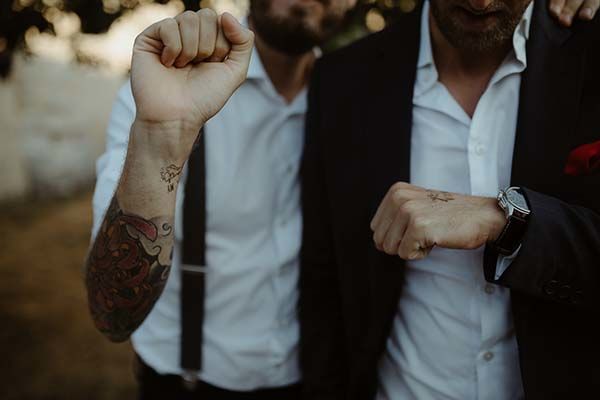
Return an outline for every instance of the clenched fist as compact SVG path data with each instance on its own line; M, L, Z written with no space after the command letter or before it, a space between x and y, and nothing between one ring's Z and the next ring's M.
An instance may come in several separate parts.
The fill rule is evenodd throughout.
M131 78L133 95L136 103L136 123L157 127L179 128L187 137L166 138L164 144L161 137L154 138L155 147L167 146L174 157L180 159L187 157L198 131L204 123L218 112L245 79L253 46L254 33L239 24L234 17L226 13L220 16L210 9L203 9L197 12L187 11L174 18L165 19L150 26L136 38L133 51Z
M397 255L406 260L424 259L434 246L453 249L475 249L497 238L506 224L506 219L495 198L468 196L426 189L400 181L392 186L381 203L371 223L376 247L390 255Z

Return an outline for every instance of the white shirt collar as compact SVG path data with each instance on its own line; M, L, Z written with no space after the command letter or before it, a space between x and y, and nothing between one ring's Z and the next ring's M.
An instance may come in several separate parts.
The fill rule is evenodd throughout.
M254 46L252 53L250 61L247 75L247 79L264 80L269 78L265 70L257 50Z
M513 47L516 57L516 59L520 62L526 67L527 65L526 44L530 36L530 32L533 13L534 2L532 1L529 5L524 13L520 22L515 30L513 37Z
M254 79L261 80L268 79L268 77L265 70L259 55L255 47L253 47L252 53L247 74L247 79ZM249 22L248 17L244 17L241 21L242 25L247 28L249 27Z

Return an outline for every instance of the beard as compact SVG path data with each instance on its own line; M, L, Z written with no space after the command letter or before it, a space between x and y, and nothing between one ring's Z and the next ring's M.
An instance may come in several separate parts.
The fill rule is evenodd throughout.
M482 13L471 9L466 1L431 0L431 12L441 32L451 45L458 49L480 53L491 51L505 46L512 41L515 30L531 0L522 0L511 2L498 0L492 2ZM461 16L470 16L475 17L488 14L492 16L497 21L484 29L472 30L461 23ZM507 3L511 3L510 7Z
M270 9L271 0L250 0L250 18L252 22L252 27L265 43L276 50L288 55L296 56L307 52L331 38L343 22L345 15L329 12L329 0L319 0L325 10L325 16L315 24L310 21L309 10L299 5L291 6L288 15L283 16L273 15Z

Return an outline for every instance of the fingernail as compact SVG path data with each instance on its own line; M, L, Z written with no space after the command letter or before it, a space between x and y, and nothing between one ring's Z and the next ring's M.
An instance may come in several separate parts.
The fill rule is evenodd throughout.
M581 13L582 16L590 20L594 17L593 16L594 13L592 9L588 7L587 7L583 9Z
M561 17L561 21L565 24L567 25L571 25L572 20L572 16L567 14L563 14Z

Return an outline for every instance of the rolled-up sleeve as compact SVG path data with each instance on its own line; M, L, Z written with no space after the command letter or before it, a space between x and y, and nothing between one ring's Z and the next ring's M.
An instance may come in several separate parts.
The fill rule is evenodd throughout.
M96 184L93 199L93 216L92 241L99 229L107 209L109 206L119 181L126 156L130 130L135 118L135 105L129 80L119 91L111 112L106 134L106 146L105 151L99 158L96 163Z

